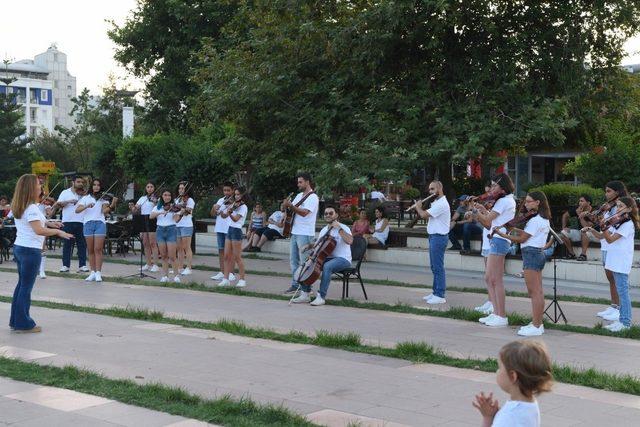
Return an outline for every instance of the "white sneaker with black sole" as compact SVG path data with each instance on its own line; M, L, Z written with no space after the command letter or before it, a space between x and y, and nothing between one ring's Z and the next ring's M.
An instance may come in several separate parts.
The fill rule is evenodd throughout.
M59 269L59 272L64 273L65 273L70 271L69 267L63 266Z
M85 265L86 266L79 267L78 271L81 272L90 272L90 269Z

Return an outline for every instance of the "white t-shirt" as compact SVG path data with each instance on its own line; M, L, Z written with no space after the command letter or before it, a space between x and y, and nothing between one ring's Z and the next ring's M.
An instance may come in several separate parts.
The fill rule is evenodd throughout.
M95 198L91 195L86 195L78 202L78 206L79 205L87 206L92 203L96 204L92 208L88 208L83 211L84 215L83 220L84 224L90 221L100 221L106 224L105 216L102 212L102 206L111 204L105 200L102 200L98 203Z
M613 215L614 215L617 210L617 206L615 206L609 211L604 213L603 218L605 220ZM608 250L609 244L606 240L607 239L600 239L601 249L601 251L605 251Z
M374 200L379 199L377 200L383 201L386 199L383 193L375 190L371 192L371 199Z
M177 224L178 227L193 227L193 222L192 218L193 218L192 214L187 214L185 213L181 219ZM186 203L186 207L190 208L192 211L195 207L195 203L193 199L189 198ZM179 199L178 197L175 201L175 203L182 203Z
M272 222L278 223L283 220L284 213L281 211L275 211L269 218ZM267 227L271 229L275 230L282 234L283 230L283 227L279 227L273 224L269 223Z
M218 206L218 214L216 218L215 227L215 233L222 233L226 234L228 232L229 224L229 218L222 218L220 214L225 208L224 201L226 197L222 197L218 199L215 205Z
M36 204L31 204L26 209L20 219L15 218L16 234L16 239L14 243L17 246L40 249L43 247L45 236L37 235L29 223L35 221L39 221L44 228L46 221L46 219Z
M352 261L351 253L351 249L350 245L345 242L340 235L338 230L327 225L321 230L319 234L318 239L326 235L331 227L330 235L336 240L336 246L330 257L338 257L343 258L350 262ZM340 223L340 226L347 234L352 235L351 230L344 224Z
M311 236L315 236L315 228L319 205L319 197L314 193L307 197L305 201L298 207L302 209L306 209L310 211L306 216L298 215L296 214L293 220L293 224L291 233L296 235ZM299 193L292 202L295 206L303 197L303 193Z
M441 196L441 197L432 202L431 206L427 211L431 216L428 218L427 231L429 235L435 234L448 235L450 228L450 219L451 217L449 204L445 196Z
M154 202L150 201L148 196L146 195L145 195L140 197L136 203L137 204L135 205L140 207L140 214L143 215L150 215L151 212L156 205L158 203L152 203Z
M634 245L635 227L633 221L625 221L617 230L614 226L609 228L610 234L619 234L621 237L613 243L608 244L607 254L606 258L605 269L618 273L629 274L633 263Z
M238 228L242 228L245 222L248 211L247 204L243 204L230 213L236 215L240 215L240 217L237 221L233 221L233 219L229 215L228 220L229 227Z
M496 414L491 427L539 427L541 423L539 407L537 401L532 402L514 401L509 400L504 405Z
M389 231L390 228L388 222L386 228L382 231L374 231L373 235L371 235L383 244L385 244L387 239L388 239ZM375 230L379 230L382 226L385 219L381 217L381 219L375 221Z
M152 210L152 212L158 212L161 214L156 217L157 222L157 226L161 226L165 227L170 226L174 226L177 224L174 220L174 215L176 215L176 212L172 212L171 210L167 211L164 210L164 207L158 208L156 205Z
M521 244L521 248L526 247L543 248L546 244L550 226L549 220L544 218L540 215L536 215L528 221L524 229L524 232L528 233L531 237L526 241Z
M81 196L75 193L69 188L61 192L58 199L58 202L67 202L71 201L72 203L67 204L66 206L62 208L62 220L64 223L75 222L83 222L84 212L78 213L75 212L77 203L81 198Z
M496 228L501 226L512 220L515 216L516 202L512 194L508 194L497 201L491 210L499 214L492 222L491 225L491 231ZM496 234L495 233L493 237L508 240ZM501 231L506 232L506 228L502 228Z
M489 230L483 226L478 221L478 225L481 227L482 239L482 244L481 251L488 250L486 251L490 250L490 240L488 236L489 236L490 230Z

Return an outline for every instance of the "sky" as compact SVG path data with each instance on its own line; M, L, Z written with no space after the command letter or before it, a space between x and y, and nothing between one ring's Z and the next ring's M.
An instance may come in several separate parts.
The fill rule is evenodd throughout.
M123 23L132 10L136 8L137 0L19 0L3 2L0 26L0 60L9 59L13 61L24 59L31 59L37 54L44 52L54 42L68 57L68 69L77 79L78 94L85 86L96 96L106 84L110 74L123 79L120 86L127 86L131 89L143 89L143 83L127 74L125 69L112 58L116 47L107 36L107 31L110 27L106 20L112 20L119 24ZM631 64L640 63L640 35L628 41L625 46L628 56L622 64ZM26 21L19 17L30 18ZM10 15L13 19L7 19Z

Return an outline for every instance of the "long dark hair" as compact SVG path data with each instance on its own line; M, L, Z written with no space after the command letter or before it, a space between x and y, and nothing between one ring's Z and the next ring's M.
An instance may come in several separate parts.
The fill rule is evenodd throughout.
M608 182L605 186L606 187L610 188L613 190L617 192L618 197L621 197L628 196L628 191L625 185L622 181L616 180Z
M509 176L505 173L501 173L494 176L492 181L499 185L506 194L512 194L515 190L514 184Z
M93 186L96 181L99 183L100 187L100 193L102 193L104 188L101 179L97 178L93 178L91 181L91 186L90 191L86 192L91 195L95 198L98 199L99 193L94 193L93 188Z
M528 193L528 196L537 201L539 201L538 214L542 217L548 220L551 220L551 213L549 205L548 200L544 192L540 191L535 191Z
M635 228L640 228L640 220L638 212L638 208L634 198L627 196L622 196L618 200L631 209L631 212L629 212L629 215L634 224Z
M170 195L170 202L171 204L174 200L173 194L169 188L164 188L159 192L159 196L157 205L157 209L163 209L165 204L164 200L162 196L167 191Z

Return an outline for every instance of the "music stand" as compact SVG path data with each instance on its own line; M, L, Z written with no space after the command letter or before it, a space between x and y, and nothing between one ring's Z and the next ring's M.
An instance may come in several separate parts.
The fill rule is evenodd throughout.
M151 275L144 273L142 269L143 265L143 253L144 249L143 240L141 234L142 232L149 233L149 215L134 214L132 222L133 230L134 233L137 233L138 237L141 247L140 252L139 269L139 273L123 276L125 278L132 277L136 277L141 279L146 278L150 278L155 279L155 277Z
M552 255L553 265L553 296L552 300L549 304L545 309L544 313L553 323L557 323L562 318L567 325L567 319L563 312L563 311L558 302L557 297L557 264L556 262L557 258L555 249ZM560 237L554 230L550 228L550 232L556 242L560 246L564 244L563 240ZM551 307L553 307L553 318L548 312Z

